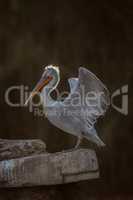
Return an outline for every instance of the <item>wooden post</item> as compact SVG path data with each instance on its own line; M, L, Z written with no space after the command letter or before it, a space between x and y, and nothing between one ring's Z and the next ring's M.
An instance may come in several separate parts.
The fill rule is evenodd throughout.
M99 177L99 174L97 158L94 150L88 149L78 149L64 152L52 153L44 153L40 152L40 156L37 152L38 155L23 156L19 158L12 159L7 159L0 162L0 187L22 187L26 186L49 185L54 185L67 183L76 182L83 180L95 179ZM21 141L19 144L21 145ZM43 149L44 151L44 146ZM11 154L10 157L11 158Z

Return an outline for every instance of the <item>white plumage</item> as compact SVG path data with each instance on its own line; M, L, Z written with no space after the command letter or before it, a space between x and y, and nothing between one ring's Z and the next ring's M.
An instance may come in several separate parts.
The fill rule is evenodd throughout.
M100 116L105 114L110 102L108 89L105 86L94 74L85 68L81 67L79 69L79 73L78 78L72 78L68 79L70 87L70 92L68 96L62 101L59 99L56 101L51 98L50 94L52 90L56 88L58 84L60 79L59 68L53 66L45 67L45 70L39 83L35 88L34 91L40 91L43 104L46 115L49 121L55 126L70 134L77 136L78 138L77 142L75 147L78 147L82 138L84 137L89 140L95 143L99 146L104 146L103 141L99 138L94 125L96 121ZM52 77L44 87L43 83L50 77ZM42 84L42 87L38 89L38 86Z

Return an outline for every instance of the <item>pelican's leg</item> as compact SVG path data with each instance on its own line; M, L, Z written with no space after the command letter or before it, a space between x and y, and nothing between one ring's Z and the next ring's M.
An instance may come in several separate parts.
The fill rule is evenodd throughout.
M62 153L69 152L70 152L78 148L81 142L83 137L82 136L78 136L78 138L75 146L74 147L74 148L67 150L62 150Z
M77 149L79 146L82 140L82 136L78 136L77 142L74 148Z

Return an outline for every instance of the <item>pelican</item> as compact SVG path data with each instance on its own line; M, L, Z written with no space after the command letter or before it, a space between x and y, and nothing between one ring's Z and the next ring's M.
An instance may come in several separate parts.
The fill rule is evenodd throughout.
M85 138L90 141L100 146L105 146L104 142L100 139L94 126L96 122L99 117L104 115L108 107L110 102L109 97L109 92L105 85L90 71L88 69L81 67L79 69L79 73L78 78L69 78L68 81L70 88L70 93L63 101L59 99L55 101L50 95L52 91L56 89L60 80L60 74L59 67L51 65L45 67L41 78L31 93L30 97L27 100L25 104L27 104L38 91L41 95L42 102L44 109L45 115L52 124L62 130L77 137L77 142L74 148L78 148L81 142L82 138Z

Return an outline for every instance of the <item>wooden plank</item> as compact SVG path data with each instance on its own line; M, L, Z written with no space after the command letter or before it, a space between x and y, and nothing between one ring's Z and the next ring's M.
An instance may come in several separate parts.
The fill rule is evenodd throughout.
M14 159L6 160L0 162L0 187L22 187L27 186L48 185L54 185L67 183L74 182L91 179L98 178L99 176L98 164L96 155L94 150L88 149L77 149L77 150L55 153L48 153L26 157Z
M0 160L6 160L14 158L18 158L27 156L31 155L40 154L46 152L46 146L44 142L38 139L28 140L12 140L0 139Z

